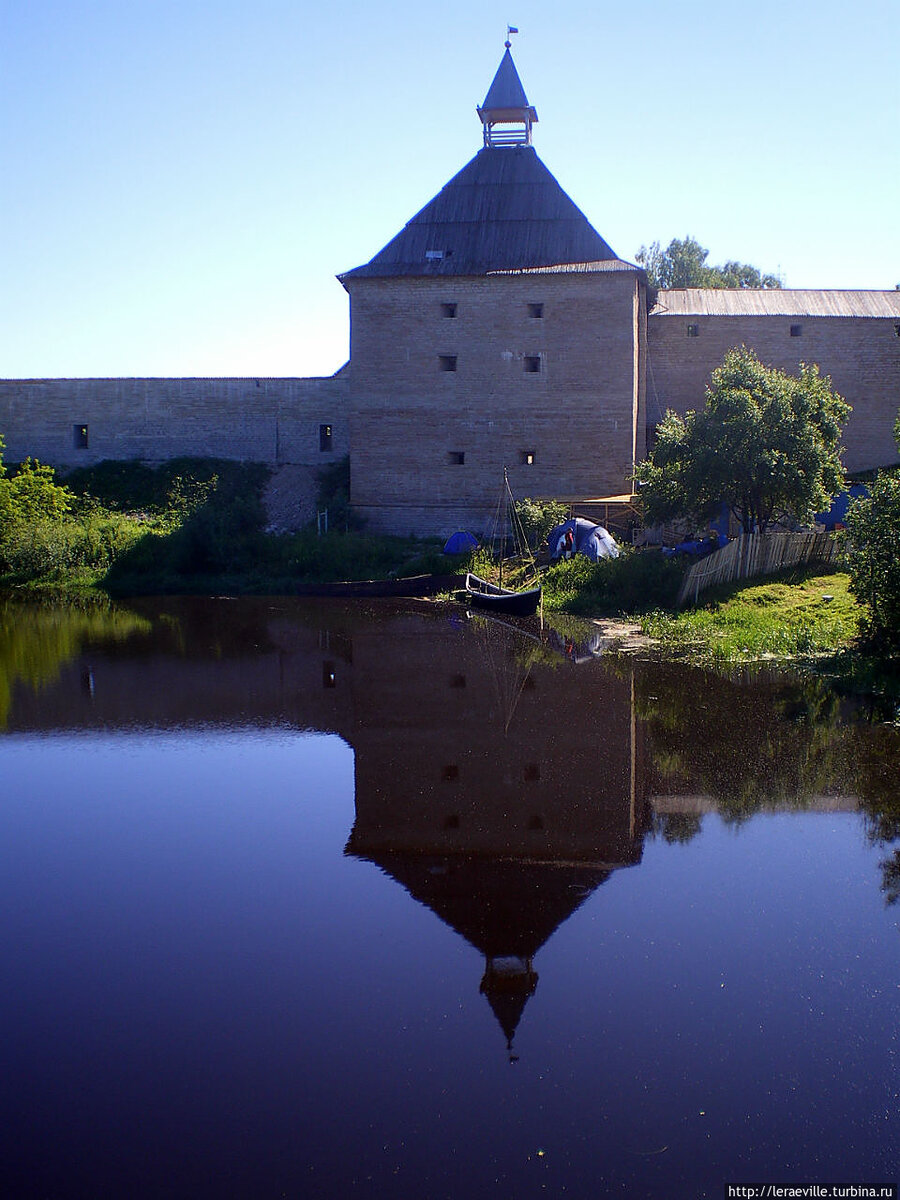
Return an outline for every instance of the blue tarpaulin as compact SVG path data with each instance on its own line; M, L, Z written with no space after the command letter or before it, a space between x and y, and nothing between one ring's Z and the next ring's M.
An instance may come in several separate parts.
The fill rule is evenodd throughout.
M832 530L845 523L848 508L851 500L869 495L868 490L864 485L854 485L835 497L828 511L817 515L815 519L817 523L824 525L826 530Z

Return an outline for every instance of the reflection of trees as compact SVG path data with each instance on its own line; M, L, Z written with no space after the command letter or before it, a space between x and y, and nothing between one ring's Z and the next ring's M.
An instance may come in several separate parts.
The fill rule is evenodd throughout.
M880 724L865 727L851 745L856 790L865 815L867 836L872 844L887 848L900 840L900 784L898 780L900 760L900 729L895 725ZM896 903L900 897L900 847L880 863L882 874L882 889L889 904Z
M655 778L650 789L658 793L711 798L724 819L739 823L763 808L805 808L815 796L842 794L859 798L870 842L891 851L881 863L882 889L889 904L900 898L900 726L881 722L883 707L866 696L841 697L828 681L815 677L795 678L775 670L745 670L727 678L677 664L659 662L635 675L636 707L647 728L649 754ZM700 816L690 811L657 813L653 831L668 842L687 842L700 831Z
M763 807L804 807L813 796L839 790L846 777L838 698L825 682L813 678L798 680L773 671L755 671L750 679L746 670L729 678L676 664L660 663L636 676L636 706L648 729L651 760L657 777L655 791L712 796L725 819L740 822ZM667 840L688 840L696 830L678 814L667 814L658 829Z
M83 607L25 604L8 601L0 602L0 728L5 728L15 684L22 683L36 690L52 682L66 663L75 658L86 644L122 640L136 633L149 631L150 623L133 613L98 600Z
M654 834L670 844L690 842L701 830L702 819L699 814L687 813L659 813L654 815L652 829Z

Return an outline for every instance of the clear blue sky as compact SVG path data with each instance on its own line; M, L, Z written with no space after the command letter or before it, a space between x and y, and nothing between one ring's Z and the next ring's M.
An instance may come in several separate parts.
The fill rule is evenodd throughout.
M540 113L534 141L541 158L619 256L632 259L641 244L691 233L709 248L711 263L733 257L781 274L787 287L892 288L900 279L900 4L895 0L760 0L752 6L719 0L619 2L522 0L378 5L337 0L4 0L0 105L0 376L316 375L334 372L348 356L348 300L334 274L365 262L480 148L481 130L475 113L501 57L507 21L519 27L512 50L529 99Z

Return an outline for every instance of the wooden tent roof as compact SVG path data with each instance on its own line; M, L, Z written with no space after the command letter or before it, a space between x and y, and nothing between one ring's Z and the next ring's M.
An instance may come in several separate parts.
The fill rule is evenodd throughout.
M530 146L483 148L370 262L338 277L344 284L356 278L369 277L481 275L501 271L618 260L616 255L562 188Z

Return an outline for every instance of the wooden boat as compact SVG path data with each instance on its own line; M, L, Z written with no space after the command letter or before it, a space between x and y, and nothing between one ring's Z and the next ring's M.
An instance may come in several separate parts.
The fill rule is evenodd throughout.
M534 614L541 600L542 590L541 585L515 590L503 586L503 564L510 541L516 553L527 555L534 569L534 560L517 513L506 467L503 467L503 482L495 513L491 541L491 552L499 564L499 584L493 584L470 572L466 576L466 590L471 604L480 609L509 615L528 616Z
M466 576L466 591L473 606L484 610L511 615L528 616L535 613L540 602L542 590L540 586L518 591L493 584L469 572Z

